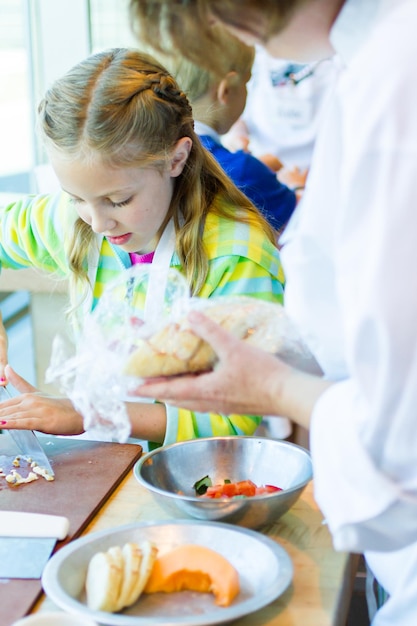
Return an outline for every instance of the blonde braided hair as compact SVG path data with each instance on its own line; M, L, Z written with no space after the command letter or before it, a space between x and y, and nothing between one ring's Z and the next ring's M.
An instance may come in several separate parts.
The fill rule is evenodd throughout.
M48 90L38 108L41 127L45 140L69 159L87 159L99 156L101 161L115 167L153 167L162 171L165 167L175 144L183 137L192 138L192 147L183 171L175 180L173 195L165 223L172 217L176 228L176 251L193 294L198 294L204 283L208 269L208 262L202 240L202 230L208 211L243 222L254 222L264 229L266 236L273 242L275 236L272 229L245 195L241 193L201 144L193 128L192 109L185 94L165 68L150 56L135 49L122 49L118 48L97 53L78 64ZM94 235L89 225L78 218L69 246L68 252L73 278L73 293L82 282L88 288L87 257Z

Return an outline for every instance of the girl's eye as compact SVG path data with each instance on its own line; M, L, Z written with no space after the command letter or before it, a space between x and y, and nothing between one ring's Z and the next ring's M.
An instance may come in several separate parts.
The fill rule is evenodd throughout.
M73 205L78 204L82 202L82 200L78 198L70 196L69 199L70 203L75 204Z
M112 205L111 206L115 208L119 208L125 206L131 202L133 198L133 196L132 196L120 202L114 202L108 198L108 202ZM75 205L83 203L84 201L79 198L71 196L70 195L69 199L71 203Z
M129 197L129 198L123 201L119 202L113 202L111 201L112 206L116 208L117 207L121 207L125 206L131 202L132 198L133 197Z

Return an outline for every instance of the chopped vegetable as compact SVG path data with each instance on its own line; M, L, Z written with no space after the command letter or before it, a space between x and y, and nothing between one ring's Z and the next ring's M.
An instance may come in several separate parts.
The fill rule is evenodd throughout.
M208 488L212 486L212 482L211 478L207 475L197 481L196 482L193 486L194 490L195 490L197 495L204 495L206 492Z
M258 486L249 479L232 483L230 479L226 479L221 483L213 485L210 477L207 475L195 483L193 487L197 495L202 497L214 499L223 498L242 498L249 497L277 492L282 490L281 488L273 485Z

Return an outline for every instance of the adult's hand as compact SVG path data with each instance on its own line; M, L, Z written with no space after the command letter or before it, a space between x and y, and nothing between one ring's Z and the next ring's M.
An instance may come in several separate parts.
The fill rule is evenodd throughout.
M135 395L154 398L176 406L198 411L214 411L225 414L281 415L289 417L304 427L308 427L311 412L317 398L330 383L324 381L318 376L308 374L285 363L280 359L243 341L236 338L200 312L192 312L188 317L194 332L210 343L219 358L213 371L196 375L153 379L149 379L135 389Z
M64 397L57 397L48 395L41 392L14 371L8 364L5 369L6 378L20 394L0 403L0 429L24 429L35 430L49 434L66 435L76 435L84 432L82 415L76 411L70 400Z

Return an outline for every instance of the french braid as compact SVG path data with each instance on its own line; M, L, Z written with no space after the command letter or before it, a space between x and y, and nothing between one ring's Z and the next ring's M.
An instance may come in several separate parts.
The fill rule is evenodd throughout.
M72 159L97 159L114 167L153 167L162 171L166 166L175 145L183 137L191 137L192 147L182 173L175 179L173 195L165 223L172 217L176 228L176 251L193 294L198 294L204 283L209 267L201 235L208 210L241 221L255 221L263 227L267 236L274 242L274 233L246 196L239 191L213 158L202 146L195 132L191 106L185 94L165 68L150 56L135 50L117 48L95 54L73 68L47 92L39 107L39 117L46 141ZM87 258L93 235L90 227L78 218L68 252L73 276L73 293L79 290L80 282L88 290Z

